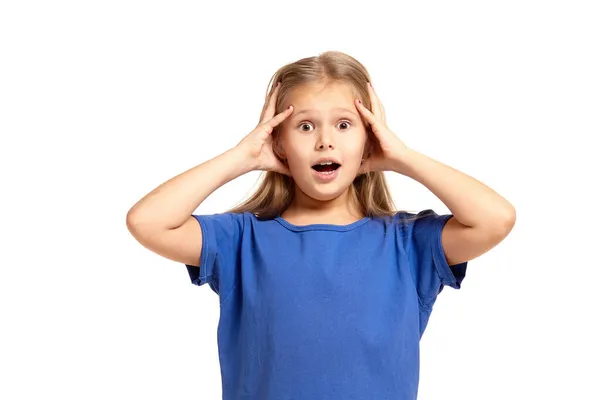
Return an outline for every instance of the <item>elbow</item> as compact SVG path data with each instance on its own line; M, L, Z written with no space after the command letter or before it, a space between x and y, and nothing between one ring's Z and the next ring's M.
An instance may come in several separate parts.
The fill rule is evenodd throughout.
M511 205L504 213L501 218L499 217L496 224L497 228L497 236L503 238L507 236L512 230L516 222L516 212L515 208Z
M129 210L126 216L126 225L128 230L133 234L136 229L140 226L141 222L140 217L135 213L131 211L134 209L130 209L132 210Z
M516 211L515 207L511 205L507 211L504 220L504 224L506 228L509 232L513 228L516 222Z

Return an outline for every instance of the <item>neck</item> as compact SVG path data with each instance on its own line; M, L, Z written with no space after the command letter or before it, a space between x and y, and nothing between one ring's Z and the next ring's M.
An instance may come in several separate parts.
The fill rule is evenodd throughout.
M294 197L288 208L282 213L282 217L301 218L320 220L319 219L335 221L351 221L363 218L358 202L352 194L353 187L351 187L339 196L329 200L318 200L306 195L296 184Z

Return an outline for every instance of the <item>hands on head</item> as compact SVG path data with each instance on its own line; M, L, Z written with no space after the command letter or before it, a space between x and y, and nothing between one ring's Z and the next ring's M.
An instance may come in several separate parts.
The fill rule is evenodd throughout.
M363 174L372 171L379 171L394 170L394 165L401 161L403 151L409 148L387 127L384 107L376 94L372 85L368 83L372 112L363 105L359 99L355 99L355 105L359 112L371 126L375 139L370 153L360 166L358 174ZM273 139L271 134L276 126L282 122L293 113L293 105L275 116L275 105L280 83L278 83L271 95L267 97L257 127L243 139L237 145L249 159L253 169L278 172L291 177L290 169L276 157L273 151Z
M255 170L274 171L291 176L289 168L280 161L275 155L272 147L273 139L271 134L276 126L278 125L293 113L293 107L291 106L279 114L275 115L275 105L277 96L280 86L279 82L271 95L266 100L257 127L238 143L237 147L241 149L248 157Z
M359 99L355 99L355 105L359 112L370 125L374 135L374 142L370 154L363 161L359 169L358 175L372 171L387 171L394 170L394 166L402 159L402 152L408 148L387 126L386 121L385 110L382 103L376 94L373 87L369 81L368 86L372 112L361 103Z

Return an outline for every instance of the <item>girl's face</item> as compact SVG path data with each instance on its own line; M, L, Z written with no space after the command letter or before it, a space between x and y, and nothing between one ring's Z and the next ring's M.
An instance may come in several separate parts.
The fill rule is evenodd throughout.
M354 103L354 96L349 86L342 83L331 83L327 86L312 84L293 89L286 101L284 108L291 104L294 108L293 113L281 123L278 146L282 149L295 183L307 195L318 200L330 200L343 194L356 178L367 143L366 127ZM323 180L312 167L323 157L335 159L340 165L332 179Z

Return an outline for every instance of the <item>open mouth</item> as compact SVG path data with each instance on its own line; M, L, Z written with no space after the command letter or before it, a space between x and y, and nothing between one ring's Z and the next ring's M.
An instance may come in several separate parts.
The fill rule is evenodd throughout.
M312 166L312 168L318 172L327 173L331 173L336 170L340 167L340 164L334 163L328 163L326 164L317 164Z

